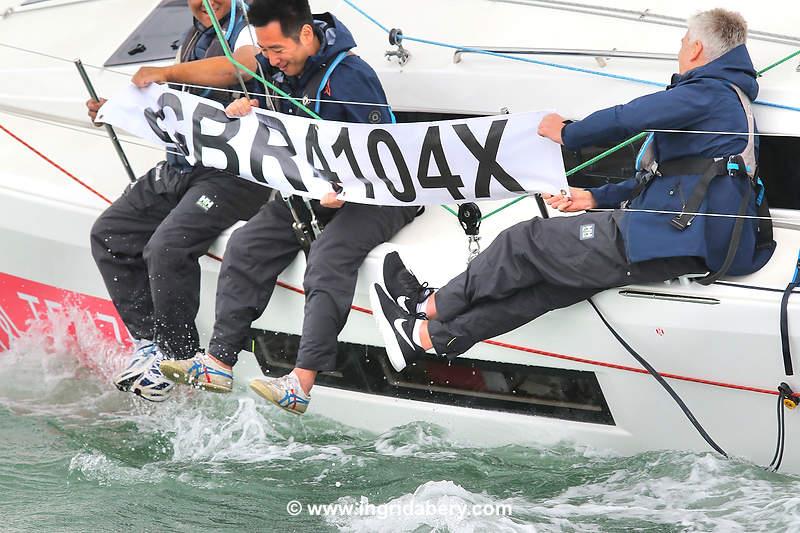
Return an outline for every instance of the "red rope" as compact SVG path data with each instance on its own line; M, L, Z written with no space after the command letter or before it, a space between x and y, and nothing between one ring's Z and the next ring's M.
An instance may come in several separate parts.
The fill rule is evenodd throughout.
M54 167L91 192L108 203L113 203L109 199L93 188L59 165L29 144L13 133L1 124L0 123L0 128L7 134L30 150Z
M539 350L494 340L484 340L483 343L507 349L586 364L642 374L649 374L646 369L610 363ZM777 390L773 390L727 383L668 373L660 373L662 377L678 380L737 390L749 391L757 393L775 395L779 394ZM110 204L110 200L21 139L0 124L2 130L56 168L100 198ZM277 281L278 286L301 295L305 295L305 291L282 281ZM351 304L351 309L360 312L372 315L372 310ZM222 263L221 257L208 253L207 256ZM794 395L800 396L800 393Z

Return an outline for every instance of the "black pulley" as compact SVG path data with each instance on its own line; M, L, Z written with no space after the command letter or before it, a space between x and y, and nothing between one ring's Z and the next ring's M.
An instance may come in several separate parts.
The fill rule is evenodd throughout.
M481 212L477 204L472 202L460 204L458 211L458 219L466 235L470 236L474 236L478 235L482 216Z
M397 28L392 28L389 33L389 41L392 46L396 46L400 45L403 39L403 33L401 29Z

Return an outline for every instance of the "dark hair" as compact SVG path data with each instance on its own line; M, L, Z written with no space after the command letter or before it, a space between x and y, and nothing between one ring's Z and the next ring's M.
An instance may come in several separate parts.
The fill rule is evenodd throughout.
M305 24L313 25L313 20L308 0L253 0L249 12L250 23L256 27L263 27L274 21L279 22L284 37L298 38L300 31Z

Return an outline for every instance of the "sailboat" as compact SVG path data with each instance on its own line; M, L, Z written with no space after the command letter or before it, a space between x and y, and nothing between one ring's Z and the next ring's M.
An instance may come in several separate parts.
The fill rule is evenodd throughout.
M760 464L768 463L781 439L790 445L800 439L800 419L792 409L800 383L789 364L800 347L797 296L783 296L796 271L800 246L800 171L794 160L800 148L800 56L800 36L792 35L800 7L772 0L760 4L731 0L725 7L739 10L751 24L748 46L757 68L764 69L755 115L761 134L760 172L772 213L777 250L769 263L756 273L703 286L688 278L608 290L593 298L611 328L655 369L682 401L683 409L627 350L587 302L550 313L521 328L481 344L456 361L428 360L397 374L390 365L369 308L368 290L386 253L396 249L419 278L439 286L464 269L473 246L450 210L433 207L368 257L362 267L353 308L340 338L338 370L319 376L310 413L376 432L417 420L439 424L454 440L489 446L517 443L553 444L564 441L627 453L658 449L709 450L698 426L730 455ZM128 334L115 311L89 253L89 230L97 215L126 187L126 174L107 136L87 120L84 103L88 96L72 61L80 57L101 96L112 94L126 85L138 66L168 64L190 19L183 0L1 0L0 49L2 80L0 113L0 350L8 349L34 320L44 321L64 308L77 309L113 342L129 343ZM313 0L314 12L332 11L351 29L360 45L356 51L377 70L398 120L409 122L549 110L573 119L663 88L677 65L676 50L695 2L654 0L614 2L613 6L550 0L331 1ZM281 275L280 286L262 317L252 325L252 357L235 370L242 383L259 371L277 375L292 368L301 329L303 254ZM583 167L608 146L563 155L574 185L589 186L632 177L635 143ZM483 248L507 226L534 216L556 216L533 195L514 202L483 202L480 235ZM196 322L206 341L213 323L216 280L229 231L203 257L202 306ZM162 151L120 131L120 139L133 169L140 175L163 157ZM782 458L783 470L800 473L800 456L787 451Z

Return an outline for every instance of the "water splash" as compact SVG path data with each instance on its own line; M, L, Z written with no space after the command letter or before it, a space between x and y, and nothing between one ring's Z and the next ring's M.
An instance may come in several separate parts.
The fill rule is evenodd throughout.
M442 427L423 422L415 422L393 428L378 436L375 441L374 448L379 454L395 457L411 457L435 459L444 459L456 457L456 452L452 450L455 446L447 440L446 432Z

